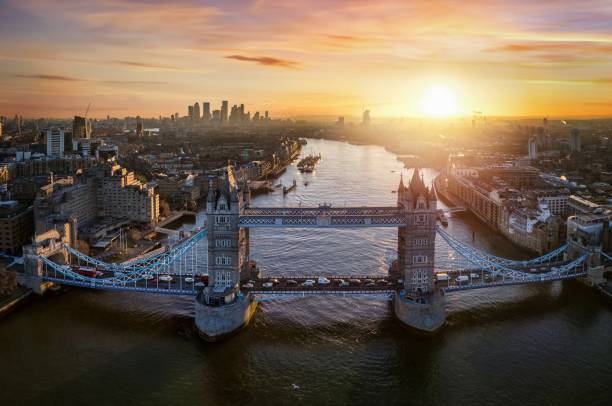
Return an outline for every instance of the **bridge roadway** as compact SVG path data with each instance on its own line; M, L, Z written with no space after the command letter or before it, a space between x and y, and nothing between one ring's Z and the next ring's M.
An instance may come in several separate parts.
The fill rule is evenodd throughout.
M243 282L240 289L244 292L250 292L256 295L274 296L305 295L339 295L390 294L403 288L401 279L389 276L326 276L330 283L318 283L319 276L281 277L267 277ZM96 277L92 280L80 280L68 278L52 270L47 270L42 279L61 284L90 288L179 295L195 295L208 281L207 275L173 272L166 272L159 274L145 274L143 278L134 281L120 282L109 282L110 278L117 277L122 274L98 267ZM584 275L584 272L556 275L544 275L546 267L531 268L535 272L527 272L534 277L516 279L493 273L487 270L472 269L460 270L438 270L435 286L448 292L489 287L527 283L569 279ZM77 273L83 269L75 265L70 268ZM307 279L315 283L306 284ZM272 282L272 286L263 285ZM446 274L443 280L441 274ZM344 281L349 284L340 284Z
M406 225L405 215L400 207L333 207L326 205L322 205L316 208L287 207L271 208L245 208L239 217L239 226L248 228L259 227L367 227L401 227Z

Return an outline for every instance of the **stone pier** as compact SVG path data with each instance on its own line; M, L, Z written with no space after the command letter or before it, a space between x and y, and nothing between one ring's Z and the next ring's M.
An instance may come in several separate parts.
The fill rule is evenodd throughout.
M236 333L248 325L257 307L257 303L250 294L244 295L237 297L233 303L216 306L207 305L204 300L203 294L199 294L196 299L195 324L198 330L200 337L207 341L212 342L218 341L228 337Z
M441 330L445 323L446 314L445 313L445 297L440 293L430 296L428 301L424 302L419 302L407 299L396 292L393 301L394 313L398 320L410 329L416 332L428 335L433 334Z

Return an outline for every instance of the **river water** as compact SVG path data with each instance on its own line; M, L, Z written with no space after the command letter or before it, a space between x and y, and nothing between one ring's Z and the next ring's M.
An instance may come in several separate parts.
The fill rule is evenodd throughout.
M435 338L410 335L394 318L389 302L364 299L322 298L296 298L261 303L249 327L229 340L212 344L201 341L193 329L194 306L192 298L73 289L66 293L37 300L0 321L0 404L256 404L511 404L612 404L612 310L597 293L575 282L556 282L542 285L508 287L457 293L448 296L448 326ZM252 257L258 261L265 275L361 275L384 274L395 256L397 230L383 229L256 229L251 232ZM410 176L393 154L378 146L358 146L332 141L310 140L302 153L319 152L324 156L313 174L300 174L293 164L279 181L287 185L296 179L298 188L284 197L281 191L253 198L253 206L313 206L324 202L336 205L394 205L400 173ZM466 213L452 216L448 229L453 235L480 248L505 257L522 258L521 252ZM436 259L440 267L452 266L455 261L439 240ZM425 170L425 180L430 182L436 171Z

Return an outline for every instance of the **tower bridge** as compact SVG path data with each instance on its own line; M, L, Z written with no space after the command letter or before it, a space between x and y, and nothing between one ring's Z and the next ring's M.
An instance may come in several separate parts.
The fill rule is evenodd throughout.
M162 294L195 296L196 306L195 323L202 337L209 340L217 340L239 330L250 321L259 300L312 295L353 297L363 296L392 301L395 314L400 321L417 330L433 333L444 325L446 295L456 291L579 278L586 278L594 283L601 282L604 261L612 262L612 258L601 252L601 248L582 239L569 239L567 244L543 256L529 260L510 260L484 252L458 240L437 224L437 202L435 193L425 185L417 169L406 186L401 178L398 189L396 205L387 207L333 207L329 205L314 207L251 207L248 184L238 184L231 167L223 174L209 180L209 192L206 203L207 225L192 232L172 245L144 256L121 263L108 263L88 256L75 249L69 232L47 235L45 240L39 238L24 251L25 271L21 282L42 293L46 284L55 283L86 288ZM263 278L253 272L250 256L249 230L258 227L318 228L323 227L394 227L398 228L397 259L387 275L376 275L308 277L303 275L293 277ZM451 263L447 279L441 280L436 277L437 272L448 270L434 263L436 236L440 236L445 249L462 261L461 265ZM206 238L207 256L197 254Z

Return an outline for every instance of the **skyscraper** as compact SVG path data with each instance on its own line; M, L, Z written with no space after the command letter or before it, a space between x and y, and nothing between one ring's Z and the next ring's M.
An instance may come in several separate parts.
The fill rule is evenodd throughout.
M144 135L143 128L143 124L140 116L137 116L136 121L136 136L141 137Z
M369 127L370 123L370 111L365 109L362 115L362 125L365 127Z
M75 116L73 121L72 138L76 140L76 139L85 138L87 139L91 138L91 123L87 118L79 116Z
M571 130L570 139L570 151L575 152L580 152L581 150L581 141L580 130L576 128L575 128Z
M222 101L221 112L221 124L227 124L228 122L228 101Z
M189 120L193 120L193 107L194 106L190 105L188 107L188 114Z
M217 124L221 123L222 119L221 116L221 110L214 110L212 113L212 121Z
M47 156L52 157L62 157L64 153L64 130L65 129L61 128L54 127L46 129L46 150Z
M198 102L196 102L193 107L193 119L196 120L200 120L201 116L200 115L200 107Z
M203 102L203 119L205 122L209 122L211 120L211 116L210 103L208 102Z
M529 158L532 159L537 159L537 141L536 137L532 135L532 136L529 137L528 142L528 150Z

